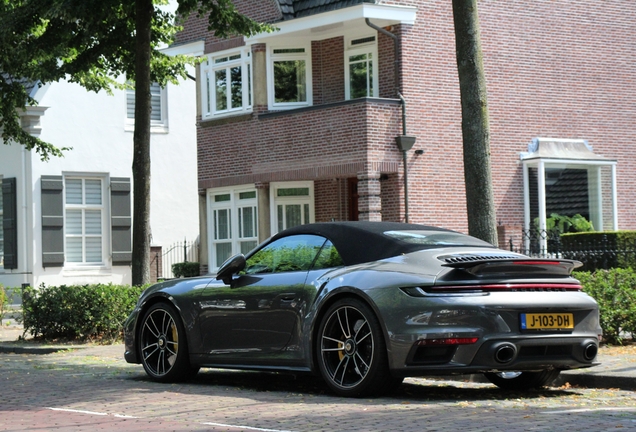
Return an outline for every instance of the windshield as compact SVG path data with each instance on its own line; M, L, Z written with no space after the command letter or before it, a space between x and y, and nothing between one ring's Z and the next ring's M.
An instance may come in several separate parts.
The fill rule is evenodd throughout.
M385 235L408 243L429 246L445 247L448 246L465 246L492 247L492 245L482 240L459 233L447 231L425 230L406 230L404 231L388 231L384 232Z

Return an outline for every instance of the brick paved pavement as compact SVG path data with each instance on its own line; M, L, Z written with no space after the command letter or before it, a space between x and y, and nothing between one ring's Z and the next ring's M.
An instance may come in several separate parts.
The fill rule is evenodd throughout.
M7 341L0 344L0 430L159 430L290 431L471 430L530 430L551 431L574 430L602 431L615 429L636 430L636 394L630 390L585 388L576 386L567 378L568 384L547 390L527 393L504 392L489 384L425 379L408 379L394 396L374 399L346 399L332 396L319 379L306 376L211 370L203 370L193 382L182 384L158 384L147 380L141 366L124 363L122 345L90 346L43 355L11 353ZM609 356L601 350L601 360L610 365L603 374L634 374L636 351L627 349L623 355ZM1 329L0 340L6 336L6 329Z

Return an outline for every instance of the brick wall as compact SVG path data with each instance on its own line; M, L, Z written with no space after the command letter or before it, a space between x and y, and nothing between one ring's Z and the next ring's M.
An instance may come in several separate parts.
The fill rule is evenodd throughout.
M345 99L344 76L344 37L338 37L320 41L316 41L312 43L312 73L313 101L314 105L341 101Z
M347 103L254 117L246 120L221 124L217 121L204 122L198 132L199 188L205 188L262 182L325 179L356 177L358 172L367 170L396 172L400 159L399 152L395 151L394 137L399 133L399 106L395 103L358 100Z
M151 246L150 251L150 282L153 283L157 282L159 279L163 277L162 270L162 246Z
M636 214L631 203L636 202L636 168L633 155L636 138L636 83L633 43L636 38L636 3L626 0L598 2L521 0L514 2L479 2L485 70L488 86L493 178L497 219L503 226L518 226L523 223L523 182L519 154L534 137L581 138L589 141L596 153L617 160L619 228L636 230ZM389 175L382 183L383 217L388 220L403 219L401 154L395 149L394 137L401 133L400 108L352 104L263 117L199 129L200 187L220 186L236 182L271 181L270 178L325 180L350 177L359 169L377 169ZM407 101L407 134L418 137L414 149L425 153L408 152L410 221L442 226L463 231L467 231L460 107L451 2L447 0L386 1L382 3L418 6L416 24L390 28L401 37L401 89ZM315 105L326 104L343 97L343 55L337 53L344 39L338 37L314 43L312 55ZM380 96L393 97L393 49L391 37L379 35ZM325 198L323 184L317 183L316 208L321 218L329 219L339 204ZM264 8L256 13L276 20L276 10ZM188 38L200 32L195 25ZM208 49L216 45L208 36ZM238 2L242 7L250 2Z
M348 198L347 183L345 178L335 178L324 180L318 180L314 182L315 206L315 222L321 222L338 221L347 220L348 204Z
M176 43L181 43L199 40L205 40L206 44L206 53L231 48L233 47L221 48L224 41L220 41L211 33L207 31L208 23L208 17L198 17L196 12L181 20L181 25L185 28L176 36ZM281 20L282 16L279 8L277 0L233 0L233 4L240 13L250 16L254 20L259 22L274 23ZM243 36L236 38L242 42Z

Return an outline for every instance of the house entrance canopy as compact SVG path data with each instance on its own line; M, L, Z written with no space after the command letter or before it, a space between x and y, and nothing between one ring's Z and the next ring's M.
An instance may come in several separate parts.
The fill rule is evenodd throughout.
M585 140L545 138L535 138L528 146L528 152L520 154L523 167L524 191L524 221L526 231L537 229L542 233L546 231L546 219L555 213L564 216L582 215L592 223L596 231L617 230L616 161L595 153ZM541 236L543 243L547 242L546 236ZM545 244L540 247L545 250Z

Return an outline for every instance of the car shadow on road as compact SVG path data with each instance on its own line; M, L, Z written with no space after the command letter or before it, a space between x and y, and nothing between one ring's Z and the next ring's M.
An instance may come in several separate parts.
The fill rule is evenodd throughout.
M270 394L274 392L281 393L336 397L321 378L308 374L299 374L209 369L203 369L198 375L187 383L190 392L207 393L215 392L215 388L221 388L225 391L231 389ZM433 401L480 400L504 400L513 398L526 400L552 398L578 395L576 388L549 388L527 391L507 391L489 384L478 384L461 381L455 381L428 379L407 379L400 387L390 394L384 396L379 399L395 398L401 400ZM143 374L131 379L149 380Z

